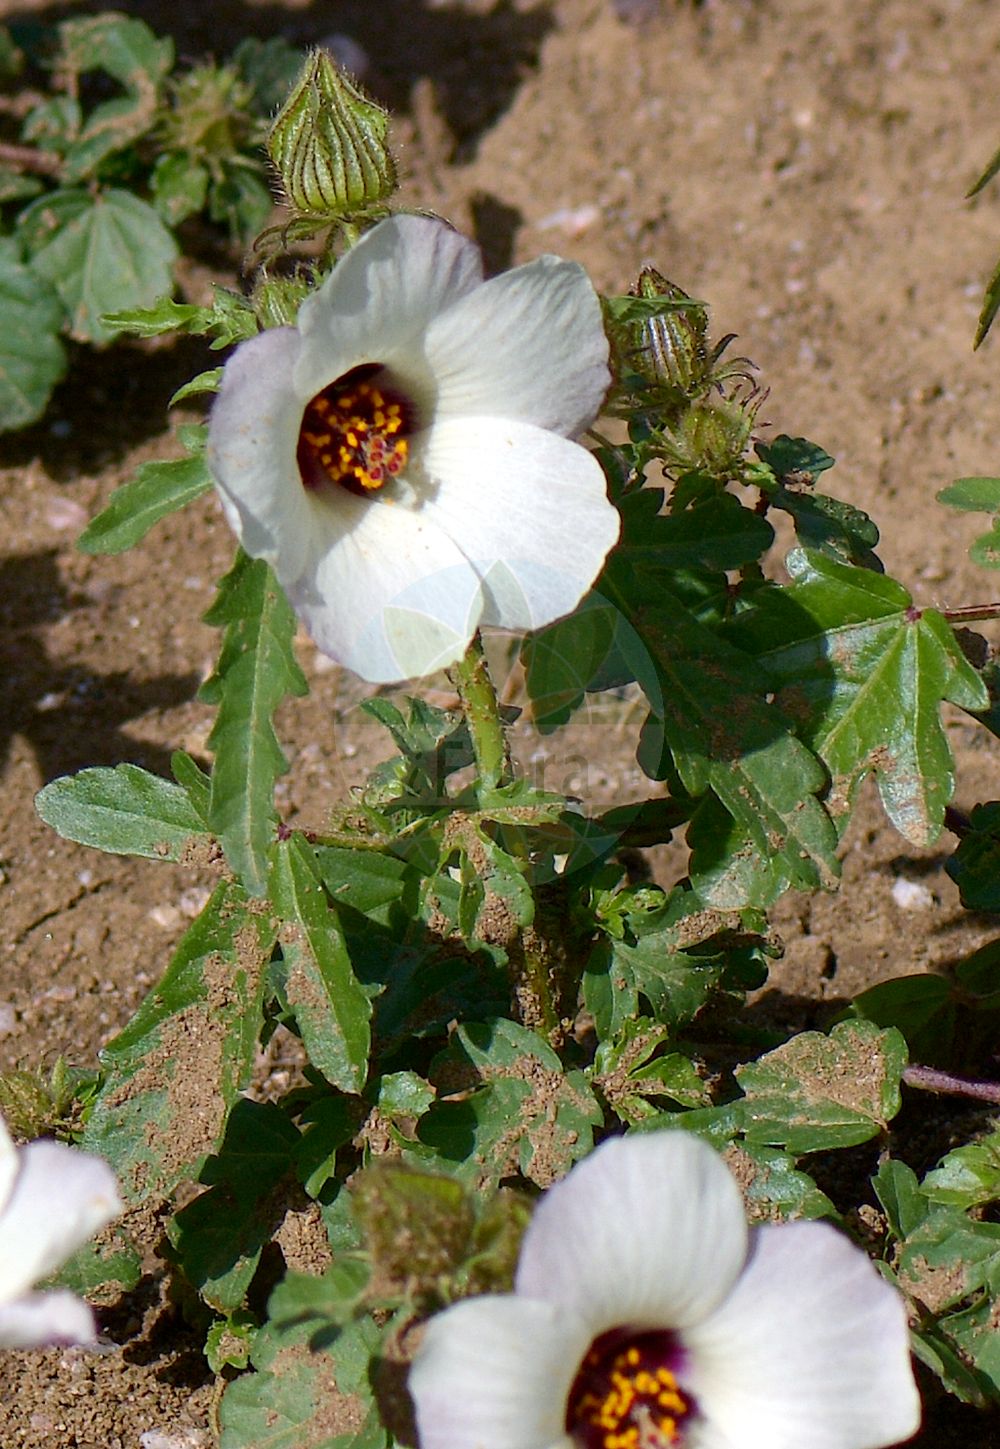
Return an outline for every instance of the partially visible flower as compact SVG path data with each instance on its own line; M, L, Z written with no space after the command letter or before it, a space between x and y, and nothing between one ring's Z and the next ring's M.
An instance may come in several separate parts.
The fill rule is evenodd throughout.
M16 1149L0 1117L0 1349L93 1341L96 1332L90 1307L68 1291L30 1292L33 1283L48 1276L123 1209L113 1172L102 1159L50 1140L40 1140Z
M431 1320L409 1376L422 1449L736 1449L879 1449L910 1436L919 1425L919 1402L911 1370L904 1302L862 1253L829 1224L767 1225L748 1232L739 1188L713 1149L688 1134L670 1132L613 1139L603 1145L542 1199L525 1235L513 1294L466 1299Z
M479 249L439 220L401 215L378 224L346 255L323 285L301 307L297 326L274 328L239 346L226 367L211 419L208 457L230 522L248 554L268 560L319 649L370 681L391 682L432 672L458 659L481 623L528 631L571 612L596 576L620 529L595 457L572 439L594 420L609 384L608 351L598 299L582 268L549 255L484 283Z

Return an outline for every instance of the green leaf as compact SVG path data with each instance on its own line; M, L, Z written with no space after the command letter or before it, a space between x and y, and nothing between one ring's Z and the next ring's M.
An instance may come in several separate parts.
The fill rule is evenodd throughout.
M858 780L869 771L875 775L883 804L896 829L915 845L929 845L937 838L954 784L952 755L939 713L944 699L971 711L988 707L986 687L963 655L947 622L934 610L915 610L906 591L895 581L817 554L794 550L785 562L793 581L787 589L759 591L753 607L734 621L727 634L755 656L768 673L777 701L796 721L806 741L831 770L836 798L845 803Z
M65 321L65 311L58 295L49 281L19 260L16 246L4 245L0 251L0 309L4 319L0 342L0 431L17 429L35 422L44 412L53 389L65 374L67 363L65 350L59 336Z
M94 16L64 21L59 28L62 67L77 74L96 69L102 70L130 89L137 91L145 87L154 88L170 70L174 59L174 45L169 37L160 38L142 21L111 12Z
M195 163L187 153L172 152L160 155L153 170L150 182L156 210L168 226L174 227L190 216L199 212L205 204L208 195L209 173L206 167Z
M404 921L417 912L420 881L419 870L401 859L378 851L321 846L314 853L324 883L335 904L345 904L378 922L387 925L398 919Z
M945 870L959 888L962 904L966 909L1000 913L1000 801L990 801L975 806L970 814L968 831L962 835L955 853L945 863Z
M626 496L619 504L623 520L621 540L609 560L607 574L609 582L621 582L628 598L630 577L638 571L661 578L666 571L699 568L709 570L735 569L758 559L774 541L773 529L763 517L727 493L715 493L681 512L662 514L663 491L645 487Z
M765 702L768 682L753 660L702 625L682 605L661 589L659 606L643 606L632 620L657 666L661 696L659 707L651 699L651 728L660 731L686 792L696 796L711 788L735 822L743 842L770 862L782 884L802 889L829 888L837 879L836 829L814 794L826 785L826 774L818 759L791 733L788 719L778 708ZM743 893L745 884L724 873L713 879L704 857L710 858L716 842L700 840L693 825L692 849L699 845L699 892L707 903L721 909L768 902Z
M87 18L67 21L60 26L61 49L60 68L75 78L82 72L101 70L124 86L126 94L101 102L90 112L65 157L65 176L71 181L81 180L93 174L105 158L129 145L150 130L155 123L161 83L171 68L175 52L170 37L159 39L143 22L112 12Z
M293 930L282 935L282 946L288 970L285 991L312 1063L332 1084L348 1092L360 1092L367 1076L370 1033L371 1002L354 974L346 944L335 909L325 891L314 854L301 835L293 835L277 844L270 881L270 895L276 911Z
M938 501L960 510L975 512L1000 513L1000 478L985 476L962 477L936 494Z
M256 1338L252 1355L255 1372L243 1375L228 1385L219 1409L220 1449L387 1449L387 1436L372 1401L370 1379L381 1344L382 1332L368 1316L344 1326L335 1336L329 1351L310 1346L314 1325L296 1318L266 1324ZM304 1275L294 1275L294 1284Z
M106 1158L116 1171L126 1202L159 1200L216 1145L226 1113L249 1083L254 1066L262 1018L264 966L274 941L274 925L250 904L238 884L223 881L182 938L163 980L150 992L125 1029L100 1053L105 1079L82 1133L81 1146Z
M778 434L769 444L757 443L754 448L757 454L771 469L777 479L787 482L789 475L796 475L796 481L800 483L814 482L819 475L835 465L835 459L821 447L804 438Z
M221 580L217 597L204 619L209 624L226 629L216 670L201 690L200 697L218 706L218 714L208 742L216 757L211 779L210 824L222 846L229 864L251 895L264 896L267 886L267 853L275 836L274 781L288 766L273 729L272 716L286 695L305 695L309 687L292 651L297 620L269 566L261 560L250 560L241 550L231 571Z
M231 61L237 68L241 76L251 89L254 107L260 116L270 119L287 97L303 66L304 53L281 36L276 36L263 41L252 36L242 40L232 54Z
M24 176L14 170L0 166L0 206L9 202L31 199L44 190L44 183L37 177Z
M134 478L114 490L107 505L86 527L78 540L80 551L91 554L116 554L134 546L158 521L192 502L214 485L205 460L204 448L207 429L200 427L182 429L181 436L189 454L187 458L143 463Z
M585 691L609 688L629 682L635 675L636 662L629 659L629 643L638 639L619 609L610 601L591 591L574 612L526 638L522 647L522 656L526 669L526 686L531 701L533 722L540 733L548 733L564 723L583 700Z
M885 1212L890 1229L897 1238L904 1239L917 1229L927 1216L929 1209L929 1202L919 1185L916 1175L908 1165L888 1157L879 1166L872 1178L872 1185Z
M176 781L184 790L198 818L207 826L208 813L210 804L210 777L185 751L177 750L171 756L171 769Z
M866 512L842 501L824 494L781 487L771 496L771 505L787 512L794 518L797 539L802 547L812 549L842 561L882 572L882 567L872 550L879 540L879 530Z
M113 335L113 329L105 324L102 316L117 309L144 306L173 289L172 266L178 254L176 244L151 206L121 188L95 193L82 188L57 190L34 201L18 218L18 231L27 250L32 268L53 284L70 316L70 335L82 341L105 342Z
M911 1331L911 1345L914 1356L937 1376L946 1390L963 1402L985 1409L993 1407L994 1399L989 1381L983 1378L948 1339L940 1323Z
M926 1064L948 1060L954 1037L956 1021L956 1002L951 983L945 976L923 974L899 977L879 983L856 997L850 1009L850 1016L870 1021L881 1027L895 1026L906 1038L911 1058Z
M220 287L215 287L211 307L178 303L166 296L160 297L151 305L112 311L105 314L101 321L112 333L125 332L142 337L156 336L176 331L212 336L211 349L218 350L256 335L259 329L256 315L249 299ZM182 388L171 401L184 393Z
M218 392L224 368L218 367L203 371L177 389L169 399L168 407L172 408L179 402L191 396Z
M999 259L990 277L985 292L973 344L974 349L978 348L987 335L1000 307L1000 261Z
M209 184L208 201L209 216L213 221L226 226L234 239L250 238L264 227L274 207L274 200L263 178L241 157L236 162L224 163L222 176Z
M744 1093L744 1128L747 1142L783 1146L795 1155L865 1142L883 1131L900 1107L899 1084L907 1056L905 1040L895 1028L883 1031L867 1021L845 1022L834 1028L829 1037L817 1032L802 1033L760 1059L736 1069L736 1077Z
M979 536L970 547L969 554L971 561L982 567L991 568L1000 568L1000 519L994 521L991 531Z
M134 765L125 763L113 768L96 767L83 770L73 776L60 777L41 789L34 801L40 817L64 838L111 853L139 855L154 859L179 861L194 838L205 835L205 825L191 806L185 790Z
M550 1186L593 1148L593 1129L603 1121L603 1114L587 1080L579 1070L564 1073L557 1054L534 1033L504 1019L458 1027L451 1045L432 1063L431 1078L473 1088L463 1101L436 1102L419 1122L418 1139L437 1153L460 1179L480 1186L493 1185L517 1170L541 1187Z
M837 1218L838 1214L832 1202L816 1185L811 1176L796 1169L792 1156L775 1148L748 1141L744 1144L732 1143L722 1155L742 1190L749 1221L753 1223L825 1218Z
M1000 1285L1000 1224L970 1219L966 1214L950 1206L933 1205L927 1215L905 1238L898 1256L899 1285L936 1314L960 1301L985 1286L994 1295Z
M1000 1200L1000 1131L994 1131L973 1144L953 1150L944 1157L938 1167L927 1174L922 1183L922 1190L931 1201L967 1209Z
M993 1408L1000 1399L1000 1327L997 1322L997 1302L986 1299L959 1313L939 1321L938 1327L957 1348L965 1364L971 1366L988 1384Z
M970 189L966 192L966 199L970 199L985 187L988 183L1000 170L1000 148L993 155L984 170Z
M648 1017L628 1019L621 1024L614 1040L601 1042L598 1047L592 1080L621 1119L628 1124L638 1124L658 1111L651 1100L665 1097L687 1107L707 1106L710 1099L707 1087L690 1058L679 1052L659 1053L672 1037L671 1028Z
M229 1313L242 1306L264 1248L274 1234L274 1195L282 1179L292 1172L299 1132L277 1105L240 1098L231 1109L219 1153L208 1158L198 1178L208 1189L190 1201L172 1220L168 1232L184 1272L204 1301L218 1312Z

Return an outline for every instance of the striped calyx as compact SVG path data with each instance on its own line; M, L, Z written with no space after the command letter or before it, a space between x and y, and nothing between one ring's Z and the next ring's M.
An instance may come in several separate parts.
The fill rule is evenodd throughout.
M299 216L318 218L356 216L381 208L396 186L395 166L387 145L388 113L366 96L326 52L318 49L309 56L298 81L274 121L265 145L290 205Z

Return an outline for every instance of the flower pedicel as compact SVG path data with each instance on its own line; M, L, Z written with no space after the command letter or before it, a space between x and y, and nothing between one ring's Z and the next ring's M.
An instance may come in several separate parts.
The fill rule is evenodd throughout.
M248 555L267 559L319 648L369 681L391 682L432 672L457 660L481 623L522 630L536 629L573 610L596 576L620 529L597 459L573 440L596 417L609 383L608 349L597 296L580 266L548 256L484 282L478 248L439 220L403 215L383 221L366 234L300 308L297 326L273 328L238 347L226 367L211 419L208 457L229 520Z
M422 1449L842 1449L880 1449L911 1436L919 1425L919 1402L911 1370L904 1301L857 1248L829 1224L808 1222L747 1228L739 1187L715 1151L684 1132L660 1132L608 1140L543 1197L524 1237L513 1294L465 1299L431 1320L409 1376Z

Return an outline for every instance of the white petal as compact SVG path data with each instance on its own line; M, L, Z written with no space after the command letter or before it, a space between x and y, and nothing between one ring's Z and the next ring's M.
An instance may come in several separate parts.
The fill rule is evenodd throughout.
M33 1283L54 1271L65 1259L122 1210L114 1173L102 1159L48 1140L33 1142L19 1152L19 1169L12 1194L0 1217L0 1304L19 1297Z
M32 1348L61 1344L92 1343L96 1336L93 1314L86 1304L69 1292L57 1291L44 1293L28 1294L0 1306L0 1349L15 1348Z
M296 456L304 407L310 395L302 399L293 390L291 374L300 349L299 334L292 328L274 328L238 346L227 363L210 418L207 458L222 495L227 517L247 553L276 565L280 557L282 575L295 578L302 570L308 549L310 519L309 498L301 479Z
M490 417L454 418L434 426L417 447L419 461L427 475L427 495L419 505L419 513L451 536L488 585L483 622L518 630L536 629L570 612L592 584L620 531L620 516L608 499L603 472L593 455L577 444L528 424Z
M741 1193L720 1158L704 1143L685 1132L659 1132L608 1140L544 1195L527 1229L516 1278L517 1294L557 1303L582 1315L590 1325L593 1336L615 1325L682 1329L706 1316L729 1293L745 1260L747 1232Z
M0 1213L9 1199L18 1171L18 1154L2 1116L0 1116Z
M828 1224L802 1223L756 1229L747 1268L729 1298L705 1321L683 1336L690 1360L683 1378L707 1420L741 1449L875 1449L907 1439L919 1426L919 1402L910 1365L906 1314L902 1298L879 1274L864 1254Z
M425 386L429 373L424 356L424 335L433 317L482 283L482 260L477 247L440 220L414 216L397 216L377 224L340 261L329 278L300 308L298 323L302 336L302 351L295 370L296 387L308 399L345 372L360 364L378 362L398 370L401 376Z
M480 620L483 598L478 575L457 546L437 526L392 499L363 499L337 488L317 499L311 509L310 552L303 574L297 579L284 579L280 559L275 564L290 601L320 649L370 682L391 682L432 673L460 658Z
M545 256L484 283L431 322L427 335L426 350L438 387L438 418L460 415L512 418L574 437L595 419L609 386L608 347L599 300L583 268L552 256Z
M409 1374L409 1387L415 1403L420 1449L572 1449L564 1428L567 1399L575 1374L590 1344L590 1335L580 1322L551 1305L504 1296L469 1299L432 1318Z

